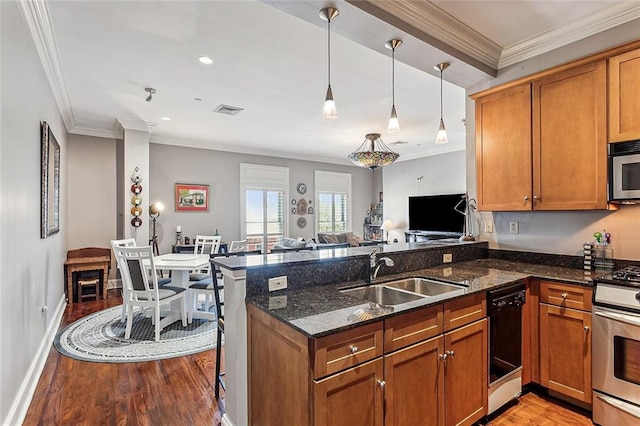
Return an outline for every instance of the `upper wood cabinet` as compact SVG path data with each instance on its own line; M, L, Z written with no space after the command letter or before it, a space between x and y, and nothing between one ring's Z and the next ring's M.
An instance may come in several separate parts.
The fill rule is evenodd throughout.
M477 198L479 210L502 211L530 210L532 165L531 152L531 88L529 83L508 89L477 99L476 104L476 156L477 178Z
M534 81L476 98L476 149L478 209L488 211L568 210L607 209L606 186L606 62L602 60L548 75Z
M609 140L613 142L626 141L640 139L640 48L626 53L611 57L609 61Z

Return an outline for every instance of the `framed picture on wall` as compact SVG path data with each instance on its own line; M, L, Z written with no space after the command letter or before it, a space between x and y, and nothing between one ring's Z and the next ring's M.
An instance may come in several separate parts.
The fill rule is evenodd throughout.
M187 184L175 183L175 212L209 212L209 204L210 192L209 185L191 184Z
M59 232L60 169L60 147L47 122L42 122L41 127L41 238L46 238L51 235Z

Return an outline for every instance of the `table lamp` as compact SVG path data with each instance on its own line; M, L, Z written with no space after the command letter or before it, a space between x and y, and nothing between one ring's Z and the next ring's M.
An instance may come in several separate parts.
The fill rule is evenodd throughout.
M164 206L161 202L157 202L149 205L149 214L152 220L152 236L150 240L149 239L149 244L152 245L154 255L159 255L159 250L156 229L156 222L159 216L160 216L160 212L164 210Z
M381 230L385 231L385 242L388 242L388 231L393 228L392 222L388 219L386 219L381 226Z

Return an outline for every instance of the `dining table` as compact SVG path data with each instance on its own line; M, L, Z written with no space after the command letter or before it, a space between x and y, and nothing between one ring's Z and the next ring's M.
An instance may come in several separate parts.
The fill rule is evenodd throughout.
M170 285L184 288L188 290L190 284L189 279L189 275L190 271L198 271L210 268L210 255L206 254L182 253L170 253L157 256L154 256L154 262L156 270L166 270L171 271L171 281ZM187 293L187 313L193 312L191 317L211 320L215 320L215 314L207 312L198 311L189 300L189 296ZM178 320L180 313L180 307L172 305L170 309L170 316L176 315Z

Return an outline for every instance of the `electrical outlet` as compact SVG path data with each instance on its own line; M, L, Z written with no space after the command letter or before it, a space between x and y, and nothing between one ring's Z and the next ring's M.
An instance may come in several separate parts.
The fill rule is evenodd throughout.
M269 278L268 283L269 287L269 291L274 291L284 289L288 288L287 287L287 276L281 276L277 277Z
M452 267L447 267L443 269L443 275L444 277L448 277L452 275L453 274L453 270Z
M511 221L510 224L510 233L513 234L518 234L519 232L519 222L515 221Z
M448 254L443 254L443 263L451 263L452 261L452 254L450 253L446 253Z
M493 233L494 228L494 224L492 220L488 220L484 222L484 233Z

